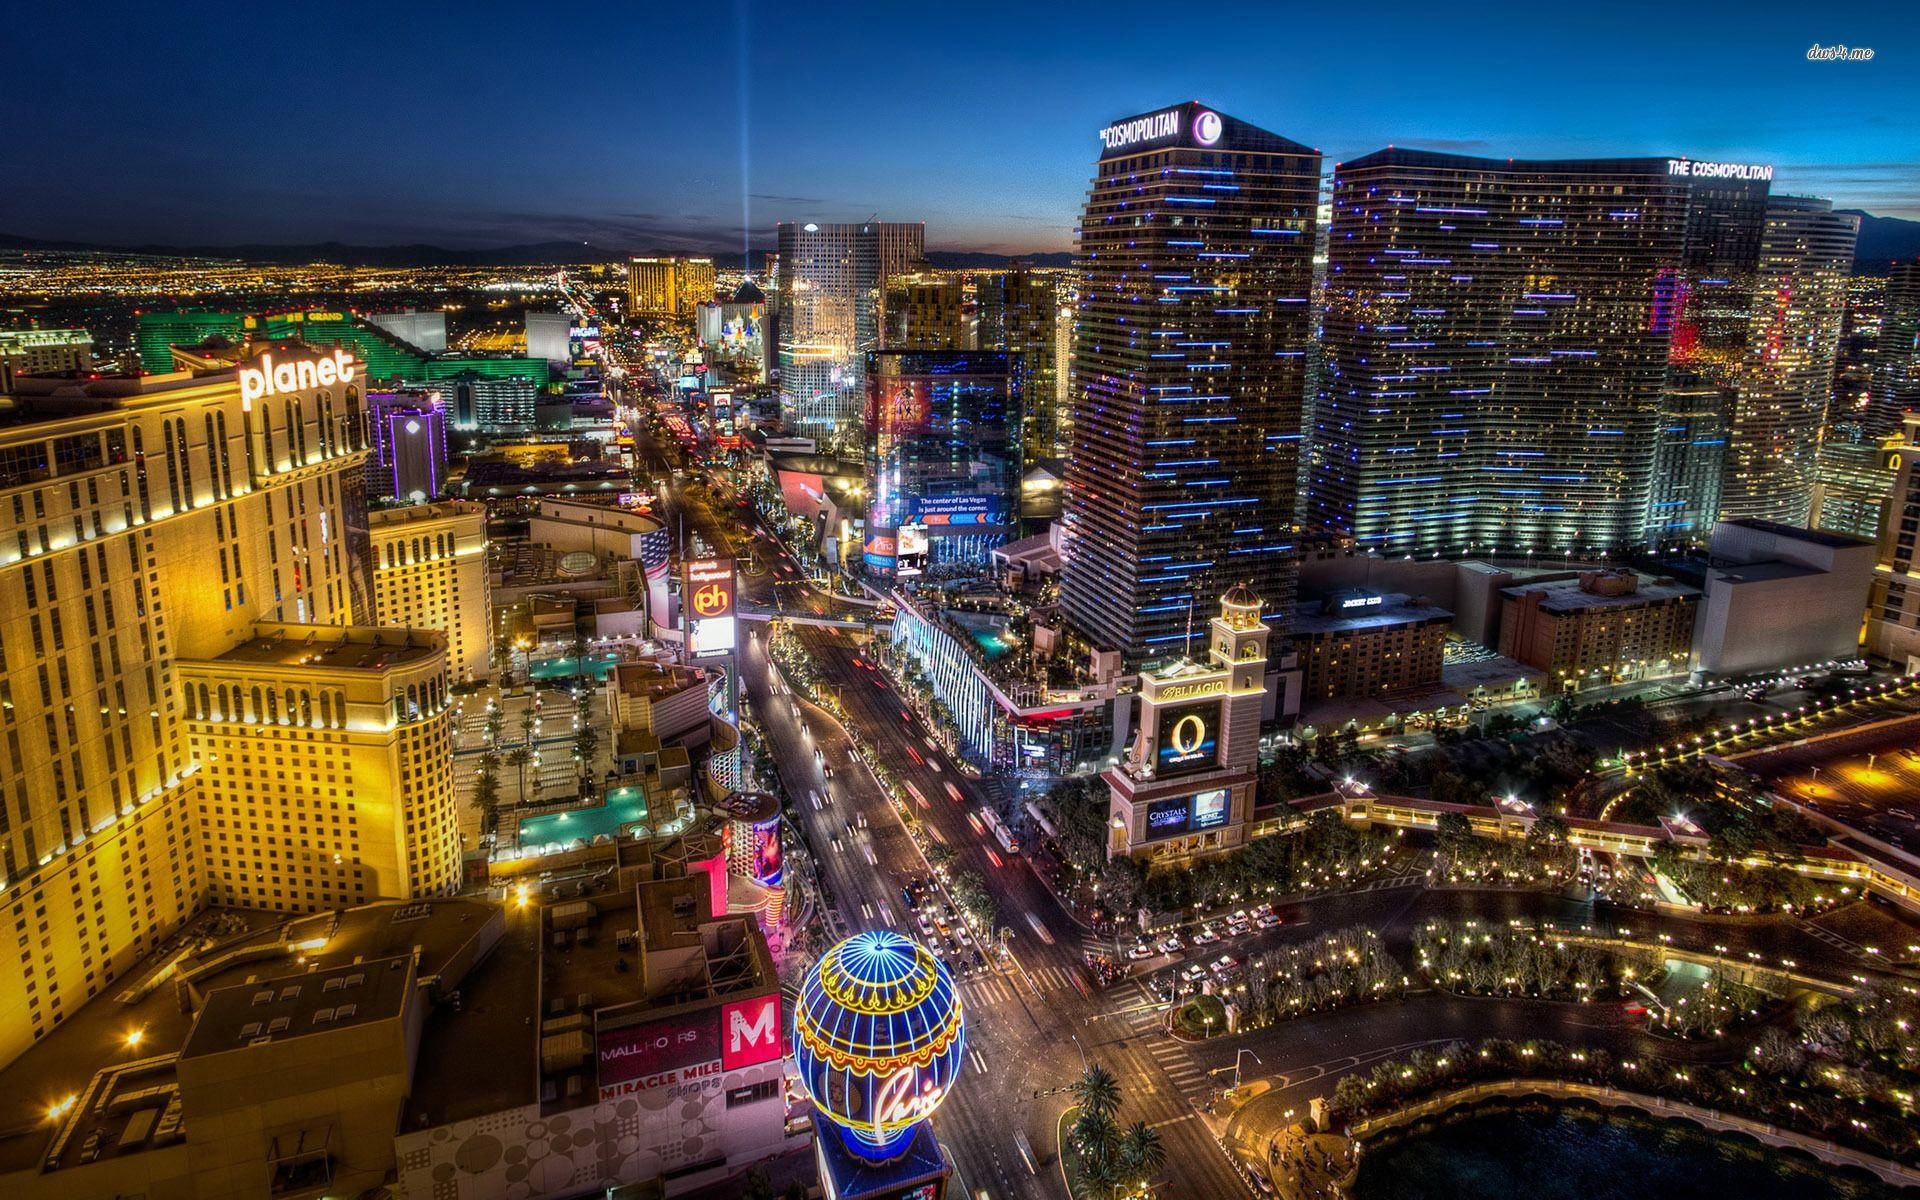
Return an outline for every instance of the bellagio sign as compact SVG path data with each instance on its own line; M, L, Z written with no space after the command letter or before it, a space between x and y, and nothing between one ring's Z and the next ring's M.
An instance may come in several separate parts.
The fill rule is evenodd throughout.
M330 354L315 358L276 362L271 353L261 355L255 364L242 366L238 372L243 409L250 411L255 400L315 387L344 386L354 382L357 364L349 352L336 348Z

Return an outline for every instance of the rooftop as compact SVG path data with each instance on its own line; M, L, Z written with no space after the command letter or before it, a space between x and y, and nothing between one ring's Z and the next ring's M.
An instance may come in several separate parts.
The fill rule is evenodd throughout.
M254 636L218 656L214 662L376 672L414 663L445 651L445 635L430 631L366 627L347 627L324 625L289 625L256 623Z
M1865 540L1823 530L1816 530L1763 519L1739 519L1720 523L1834 549L1843 549L1873 544Z
M410 954L363 961L322 970L296 972L218 988L207 997L181 1053L182 1059L213 1054L379 1021L397 1019L403 1011L413 980Z
M348 1017L356 1022L391 1002L387 983L375 984L368 964L418 956L417 978L458 977L484 949L490 923L501 911L497 905L464 898L381 903L296 918L252 910L207 910L0 1072L0 1173L29 1169L46 1155L56 1133L65 1130L68 1146L86 1138L94 1128L123 1127L130 1114L113 1105L74 1106L60 1123L47 1119L51 1106L84 1093L102 1072L101 1097L173 1084L175 1055L212 1052L225 1033L236 1047L246 1022L267 1017L240 1016L236 1025L224 992L236 988L242 1011L254 1011L250 980L271 977L275 985L274 1014L288 1016L287 1037L299 1026L292 1008L281 1009L280 986L297 976L301 980L300 1017L312 1029L311 1009L347 1003L365 1006ZM363 999L346 999L341 989L325 992L325 978L366 972ZM523 1067L528 1095L532 1093L533 1063L489 1062L489 1070L507 1080ZM200 1016L210 1009L214 1015L202 1034ZM80 1161L70 1150L62 1161Z
M1699 590L1669 581L1642 576L1635 591L1617 595L1609 595L1583 590L1580 578L1530 583L1501 589L1504 596L1518 598L1537 592L1546 594L1541 606L1550 611L1571 611L1615 607L1631 607L1700 596Z
M1382 595L1379 606L1359 608L1349 612L1323 613L1321 600L1298 602L1290 631L1294 635L1351 632L1409 624L1450 623L1454 615L1451 611L1430 605L1414 604L1407 594Z
M459 517L477 516L485 518L486 507L478 502L449 500L399 507L369 510L369 526L376 528L381 526L453 519Z
M1781 561L1768 561L1759 563L1734 565L1714 569L1713 577L1733 584L1769 582L1785 579L1825 575L1829 573L1819 569Z

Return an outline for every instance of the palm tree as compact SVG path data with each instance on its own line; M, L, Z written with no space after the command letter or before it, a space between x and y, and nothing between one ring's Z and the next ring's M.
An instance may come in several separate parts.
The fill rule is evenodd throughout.
M1120 1093L1117 1081L1113 1074L1102 1066L1096 1064L1087 1067L1081 1076L1069 1086L1085 1113L1097 1113L1108 1118L1116 1110L1120 1101Z
M1096 1109L1083 1107L1075 1121L1074 1130L1075 1143L1079 1151L1081 1173L1093 1182L1104 1187L1116 1179L1116 1149L1119 1131L1111 1115Z
M1167 1161L1167 1152L1159 1134L1143 1121L1137 1120L1119 1137L1118 1158L1126 1178L1145 1180L1157 1174Z

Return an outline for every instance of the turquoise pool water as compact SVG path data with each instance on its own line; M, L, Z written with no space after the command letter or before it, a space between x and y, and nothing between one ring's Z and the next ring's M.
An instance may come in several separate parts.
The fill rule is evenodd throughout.
M609 792L599 806L531 817L522 819L518 827L518 844L524 850L546 845L567 844L577 839L592 839L602 835L611 835L630 824L645 820L649 814L645 794L637 787L622 787Z
M1000 638L994 629L976 629L971 631L974 639L990 660L996 659L1008 652L1009 648Z
M532 665L529 669L529 677L534 680L547 680L572 677L585 673L590 675L597 681L604 681L619 659L615 652L605 652L586 658L584 672L578 660L572 656L546 660Z

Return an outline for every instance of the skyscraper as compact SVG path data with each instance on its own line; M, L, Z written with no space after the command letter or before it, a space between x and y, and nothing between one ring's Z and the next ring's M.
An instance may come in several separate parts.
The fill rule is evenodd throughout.
M1920 407L1920 258L1893 263L1886 287L1881 327L1875 344L1866 425L1869 432L1884 435L1899 430L1906 412Z
M1319 152L1191 101L1114 123L1100 132L1102 149L1078 234L1082 289L1075 341L1073 438L1066 478L1067 547L1060 601L1071 622L1093 642L1137 660L1179 650L1191 627L1203 629L1212 597L1243 581L1284 624L1294 596L1294 498L1306 350L1312 334L1311 296Z
M870 356L867 371L866 449L868 501L864 555L868 566L880 570L953 562L985 563L992 549L1009 538L1017 526L1021 469L1019 410L1026 380L1023 357L998 351L881 351Z
M882 328L882 285L889 275L903 273L923 257L924 226L917 223L801 224L787 222L777 225L778 362L782 416L798 431L822 438L853 437L863 407L865 354L877 348Z
M1722 520L1759 519L1804 526L1812 506L1820 431L1832 398L1835 363L1859 218L1833 212L1829 200L1775 196L1768 205L1760 255L1749 348L1751 363L1742 380L1731 424L1722 499ZM1861 432L1870 439L1897 432L1896 422L1872 424Z
M1670 160L1669 177L1685 172L1688 196L1685 246L1670 303L1662 307L1670 343L1667 376L1657 427L1654 458L1649 479L1644 539L1650 547L1704 544L1718 518L1731 420L1739 385L1747 369L1759 257L1772 173L1762 167L1739 173L1696 171L1692 160Z
M691 316L697 306L715 298L715 269L711 258L652 257L631 259L628 264L629 314L636 316Z
M1637 545L1642 535L1688 219L1688 179L1667 159L1532 161L1482 159L1390 148L1341 165L1336 172L1328 268L1322 380L1315 417L1308 523L1351 535L1363 549L1421 557L1496 550L1589 554Z
M418 501L437 500L445 484L447 473L446 410L437 392L419 391L399 393L369 393L368 400L372 451L366 463L367 489L369 496Z
M929 269L886 277L882 347L889 350L967 350L975 347L974 316L968 303L966 278L955 272L936 272Z
M1022 434L1023 453L1029 463L1037 458L1062 456L1065 448L1056 441L1062 425L1066 375L1059 367L1061 336L1059 274L1020 268L975 278L978 313L977 339L981 349L998 349L1020 354L1026 361L1027 385Z
M11 1058L73 1013L208 901L287 912L446 890L458 880L459 855L449 754L445 639L431 633L347 626L373 620L362 467L366 453L362 365L347 354L279 342L237 364L158 376L88 380L23 377L0 457L12 507L0 509L0 659L11 676L0 718L0 873L12 902L38 919L18 922L0 946L0 1062Z

